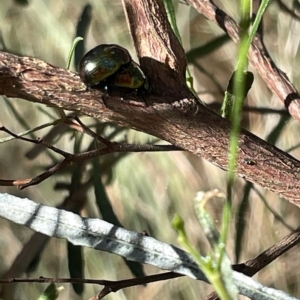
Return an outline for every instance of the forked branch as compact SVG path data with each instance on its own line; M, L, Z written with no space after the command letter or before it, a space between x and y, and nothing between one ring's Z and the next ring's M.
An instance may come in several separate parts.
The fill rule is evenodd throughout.
M132 35L135 39L135 44L144 69L154 87L153 94L141 96L129 93L125 98L117 92L108 95L98 90L87 90L76 74L53 66L34 58L20 57L6 53L0 51L0 94L10 97L16 97L74 111L107 121L130 127L158 137L211 162L223 170L227 170L230 127L230 123L203 105L199 104L183 82L182 69L185 65L185 60L181 61L182 53L166 20L164 9L160 0L143 1L133 0L124 0L125 6L130 24L135 24L131 28ZM300 162L283 151L269 144L245 130L242 130L239 141L239 153L236 172L239 176L273 191L296 205L300 207ZM287 80L277 82L279 90L292 87L291 83ZM154 51L154 45L160 49ZM145 33L145 28L151 29Z

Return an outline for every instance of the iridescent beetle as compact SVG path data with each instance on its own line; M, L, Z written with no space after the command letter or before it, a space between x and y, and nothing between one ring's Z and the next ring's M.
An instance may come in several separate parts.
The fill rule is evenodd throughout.
M128 65L131 61L131 57L129 53L126 49L114 44L103 44L94 48L87 53L85 55L81 60L79 66L79 75L81 79L87 86L92 87L98 84L103 81L108 77L112 75L118 71L122 65Z
M147 78L138 64L133 61L131 61L129 65L123 66L119 69L114 76L113 82L113 86L122 88L133 89L138 89L142 88L146 91L149 91L150 87L149 83Z
M103 88L106 90L110 90L115 88L120 89L118 88L129 90L141 90L148 91L151 89L147 78L138 64L131 60L131 56L127 50L117 45L102 44L89 51L81 60L79 66L79 75L82 81L89 87L94 87L98 86Z

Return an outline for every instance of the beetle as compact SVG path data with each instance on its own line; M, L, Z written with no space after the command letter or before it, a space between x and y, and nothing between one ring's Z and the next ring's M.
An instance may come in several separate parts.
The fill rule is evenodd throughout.
M101 44L92 49L84 55L80 62L79 67L79 75L81 79L88 87L92 87L99 84L101 82L105 81L105 79L117 72L122 66L129 65L131 61L131 57L128 51L124 48L118 45L112 44Z
M127 65L123 66L114 74L112 82L112 87L116 87L137 90L142 89L146 91L149 91L150 87L148 79L140 67L136 62L132 61Z
M134 90L150 91L150 86L147 78L138 64L132 60L128 51L124 48L118 45L112 44L102 44L94 48L87 53L85 55L81 60L79 66L79 75L81 79L88 87L101 88L105 90L122 89L127 91Z

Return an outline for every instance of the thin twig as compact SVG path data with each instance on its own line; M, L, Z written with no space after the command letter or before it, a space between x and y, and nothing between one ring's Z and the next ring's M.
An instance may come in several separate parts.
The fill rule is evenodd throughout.
M91 130L84 124L81 121L78 116L72 116L80 125L84 133L88 134L89 135L95 139L101 142L105 145L107 146L111 145L111 142L108 140L102 137Z
M299 13L299 11L297 15L297 11L295 8L294 10L289 8L287 8L289 7L280 0L277 0L277 2L281 10L297 20L300 20Z
M296 230L285 237L280 241L269 248L253 259L249 260L244 263L233 265L233 269L246 275L251 277L268 265L283 254L295 246L300 243L300 226ZM206 300L214 300L218 299L217 293L213 292L207 296Z
M171 272L159 274L117 281L113 281L93 279L73 278L49 278L43 277L35 278L14 278L0 279L0 284L18 283L25 282L35 282L42 283L46 282L55 283L82 283L103 285L104 289L99 293L95 299L100 299L111 292L115 292L121 289L138 285L142 285L146 283L150 283L180 277L183 275ZM247 261L244 263L233 265L233 269L246 275L252 276L283 254L295 246L300 242L300 226L292 233L283 238L281 241L275 244L255 258ZM208 300L217 299L217 295L212 293L205 299Z
M28 142L36 144L40 144L53 151L63 156L64 160L37 176L29 179L16 179L10 180L4 179L0 179L0 186L16 186L21 189L34 185L38 184L45 180L54 174L71 165L100 156L115 152L150 152L173 151L182 151L182 149L178 147L171 145L160 145L146 144L142 145L111 142L108 141L95 134L89 129L85 126L79 121L84 131L90 135L99 139L106 144L106 147L99 149L88 151L83 153L75 154L68 153L45 142L41 139L32 139L18 136L6 128L4 127L0 127L0 131L3 131L8 133L17 139Z
M283 102L292 116L300 123L300 97L296 89L287 77L275 64L269 55L265 48L261 48L260 38L255 38L252 43L249 53L249 59L272 92ZM218 25L222 29L231 37L234 42L238 42L240 38L240 28L233 19L229 17L226 13L214 4L213 1L201 0L186 0L191 5L201 14Z

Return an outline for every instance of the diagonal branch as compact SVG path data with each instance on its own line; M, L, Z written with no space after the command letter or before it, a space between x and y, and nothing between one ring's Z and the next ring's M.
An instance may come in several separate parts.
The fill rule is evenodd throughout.
M266 250L253 259L249 260L244 263L233 265L233 269L246 275L251 277L268 265L283 254L300 243L300 229L299 227L291 233L285 237L283 239ZM213 292L207 296L205 300L215 300L219 299L217 293Z
M300 123L300 97L296 89L283 72L278 68L277 68L267 51L265 47L263 47L259 35L257 35L251 45L249 53L249 59L269 88L285 105L292 116ZM229 35L234 42L239 42L239 37L240 29L236 22L214 4L213 1L201 0L187 0L188 3L193 6L196 10L207 18L215 23Z
M77 112L124 126L130 127L158 137L211 162L226 171L228 162L228 142L230 131L230 123L205 106L198 103L190 92L183 84L181 77L184 64L180 59L180 47L174 46L174 39L165 20L162 6L159 0L144 1L132 0L124 1L128 15L133 14L128 18L135 26L131 28L138 49L148 49L152 51L138 50L139 56L144 55L141 59L141 63L150 62L145 65L145 71L155 88L152 94L141 96L131 93L124 98L117 91L109 95L99 90L87 90L77 75L69 71L61 69L34 58L16 56L8 53L0 52L0 94L10 97L16 97ZM296 205L300 206L300 162L291 156L243 129L239 141L239 155L236 172L239 176L273 191ZM171 49L159 52L152 49L154 44L158 47L166 48L173 44ZM144 28L151 28L147 33L147 38L141 39L139 33L146 34ZM178 80L178 85L174 87L175 80Z

